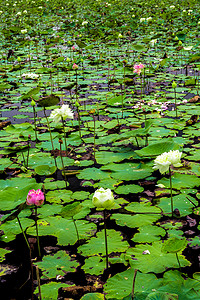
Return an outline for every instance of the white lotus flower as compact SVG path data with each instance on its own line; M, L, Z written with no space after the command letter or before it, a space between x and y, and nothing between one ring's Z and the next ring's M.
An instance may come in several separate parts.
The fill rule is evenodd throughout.
M174 167L178 167L181 166L181 161L180 163L181 158L182 152L181 152L178 150L170 150L168 153L168 159Z
M152 47L154 47L157 42L157 39L153 39L149 42Z
M21 32L23 34L27 33L27 29L22 29Z
M165 152L160 155L154 160L154 164L153 169L157 170L157 169L159 170L161 174L166 173L168 170L169 172L169 167L172 165L176 167L182 166L180 161L182 153L183 152L179 152L179 150L170 150L169 152Z
M66 105L62 105L62 107L60 108L54 109L51 113L49 118L54 122L57 123L63 119L64 120L68 118L73 120L74 116L72 111L67 104Z
M26 79L30 78L31 79L36 79L40 76L38 74L32 73L23 73L22 76L23 77L27 78Z
M114 197L112 191L109 189L105 189L101 188L97 190L96 190L93 196L92 201L94 205L98 208L109 209L114 205Z
M140 23L145 22L146 19L144 18L140 18Z
M83 21L82 23L82 27L83 26L88 24L88 21Z

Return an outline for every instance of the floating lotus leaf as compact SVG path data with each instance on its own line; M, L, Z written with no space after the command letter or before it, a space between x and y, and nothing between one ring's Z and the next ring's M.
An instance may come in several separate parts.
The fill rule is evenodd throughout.
M132 268L139 269L141 272L146 273L152 272L155 273L161 273L165 271L166 269L171 268L179 268L179 264L178 264L176 256L174 253L170 253L164 254L162 251L162 241L157 241L152 243L152 245L141 244L137 245L133 248L128 249L126 253ZM190 262L182 255L179 252L178 254L179 259L181 267L190 266Z
M78 248L80 253L83 255L88 256L98 255L105 256L105 240L104 231L102 231L97 233L96 237L92 237L89 241L88 243L83 245ZM122 241L122 237L121 237L120 233L114 230L107 230L108 248L108 252L109 254L113 252L125 252L127 249L129 245L127 241Z
M106 294L106 299L117 299L121 300L125 297L131 294L133 281L134 273L134 268L130 268L125 271L121 273L119 273L108 279L106 284L104 286L104 291ZM146 296L155 289L156 291L162 284L162 279L158 279L154 274L145 274L138 272L137 273L135 283L135 290L134 288L135 293L142 293L146 295ZM119 288L119 284L120 282L120 286ZM144 299L146 298L141 298Z
M39 229L39 235L41 236L45 235L43 236L51 235L57 237L59 246L60 245L64 245L65 246L70 244L71 245L75 244L78 240L76 230L73 221L62 218L59 216L55 217L47 217L38 221ZM76 223L77 229L78 227L79 238L87 240L91 235L93 235L96 230L96 225L83 220L77 220ZM28 229L27 233L31 235L36 236L35 226Z
M56 168L57 170L56 166L42 165L38 166L35 169L35 173L41 176L46 175L44 176L49 176L53 174L54 172L55 174Z
M66 253L67 252L61 250L56 253L57 254L52 255L48 255L44 256L42 261L34 263L34 265L36 265L42 270L43 276L40 278L47 278L52 279L50 278L55 278L59 275L64 276L69 272L75 272L77 267L80 265L77 261L71 259L70 255Z

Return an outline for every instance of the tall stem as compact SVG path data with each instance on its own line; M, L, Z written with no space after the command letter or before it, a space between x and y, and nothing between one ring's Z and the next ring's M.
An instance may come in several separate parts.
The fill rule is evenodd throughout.
M172 218L173 216L173 203L172 190L172 183L171 174L171 170L169 166L169 174L170 180L170 184L171 198L171 208Z
M38 142L37 133L36 120L36 114L35 107L33 106L34 120L35 134L36 144Z
M27 239L26 235L22 227L19 217L17 215L17 218L20 228L22 232L27 245L27 246L29 249L30 251L30 246Z
M63 140L59 139L60 147L60 154L61 160L63 171L65 181L66 187L67 189L67 178L66 177L64 164L62 154L62 148L61 144L62 146L62 141Z
M95 157L95 149L96 145L95 134L96 136L95 127L95 117L93 114L94 128L94 162L96 158Z
M133 300L134 298L134 293L135 283L137 272L139 270L135 269L134 273L133 282L132 288L131 299Z
M104 226L105 240L106 255L106 269L108 269L108 246L107 239L106 224L106 210L103 211L104 217Z
M39 295L39 300L42 300L41 291L40 279L39 270L38 266L36 266L36 273L38 285Z
M78 244L80 240L77 226L75 221L73 217L72 218L75 228L77 236L78 242Z
M38 230L37 217L37 206L35 206L35 219L36 231L37 239L38 251L39 257L41 257L41 253L39 241L39 234Z
M177 108L176 94L176 89L174 89L175 97L175 107L176 115L176 119L178 117Z
M176 257L178 262L179 268L180 269L181 269L180 260L179 262L178 254L176 252Z
M66 134L65 130L65 126L63 117L61 117L62 122L63 126L64 135L64 139L66 151L66 156L68 156L67 145Z
M51 131L49 122L46 114L45 107L44 108L44 115L46 119L48 128L49 130L51 142L52 146L53 154L54 159L56 168L57 168L57 164L56 160L54 147L53 142Z
M32 256L31 251L31 249L25 233L22 227L19 217L17 215L17 218L20 228L22 232L28 248L29 250L30 265L31 273L31 299L33 300L34 298L34 291L33 276L33 265L31 257Z

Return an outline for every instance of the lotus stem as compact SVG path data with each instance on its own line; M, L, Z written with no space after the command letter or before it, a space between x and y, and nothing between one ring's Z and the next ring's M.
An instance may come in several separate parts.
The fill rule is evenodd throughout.
M133 282L131 295L131 299L134 300L134 295L135 283L137 272L139 270L135 269L134 273Z
M64 139L66 151L66 156L68 156L67 145L66 134L65 130L65 126L63 117L61 117L62 122L63 126L64 135Z
M29 152L30 150L30 142L29 144L31 137L29 134L28 139L28 147L27 156L27 160L26 167L28 168Z
M96 134L95 129L95 117L93 113L94 128L94 153L93 151L94 155L94 162L96 160L95 155L96 139L95 141L95 137Z
M30 246L25 233L22 227L19 217L17 215L17 218L20 228L22 232L27 245L27 246L29 249L30 251Z
M44 109L44 115L46 119L48 128L49 130L51 142L52 146L53 154L54 159L56 168L57 168L57 164L55 154L53 142L51 131L50 126L47 115L46 116L45 106Z
M34 120L35 134L35 138L37 144L38 141L37 134L36 121L36 114L35 107L33 106Z
M174 89L175 99L175 107L176 115L176 119L178 117L177 108L176 94L176 89Z
M37 220L37 207L35 204L35 219L36 231L37 239L38 251L39 257L41 257L41 253L39 239L38 225Z
M78 230L76 223L73 217L72 218L75 228L77 236L78 242L79 244L80 240Z
M39 300L42 300L41 291L40 280L39 269L37 265L36 267L36 275L38 284L39 296Z
M62 154L62 146L61 146L63 142L61 141L63 140L59 139L60 149L60 154L61 160L63 171L65 181L66 187L67 189L67 178L66 177L64 164Z
M108 246L107 239L106 224L106 210L103 211L104 221L104 228L105 238L105 242L106 256L106 269L108 269Z
M175 252L177 260L178 261L179 269L181 269L180 261L179 260L177 252L176 254Z
M31 299L33 300L34 298L34 292L33 277L33 266L31 256L31 250L28 240L21 224L19 217L17 215L17 220L19 225L22 232L28 248L29 250L30 265L31 273Z
M173 216L173 203L172 190L172 183L171 174L171 170L169 166L169 174L170 180L170 184L171 198L171 208L172 218Z

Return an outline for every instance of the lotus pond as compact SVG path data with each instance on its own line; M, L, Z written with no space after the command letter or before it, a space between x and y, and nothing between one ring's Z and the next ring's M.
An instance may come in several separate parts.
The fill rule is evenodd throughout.
M199 92L200 53L200 2L195 0L181 1L124 1L112 0L108 2L99 0L77 1L50 0L20 1L1 1L0 94L0 207L1 211L0 244L0 256L1 264L0 285L1 293L6 295L3 299L21 299L144 300L200 300L200 227L199 223L200 195L200 149L199 128L200 101ZM110 193L113 206L101 208L94 204L94 192L104 189ZM27 197L31 190L35 190L40 201L29 203ZM169 163L167 153L177 154L179 158L171 157ZM162 164L156 168L158 160Z

